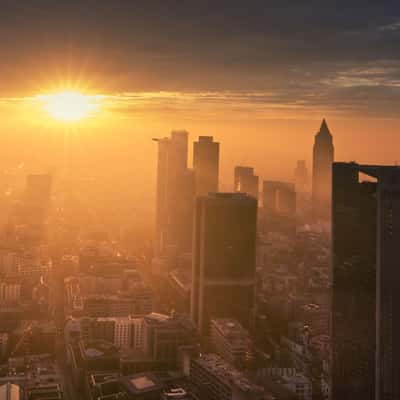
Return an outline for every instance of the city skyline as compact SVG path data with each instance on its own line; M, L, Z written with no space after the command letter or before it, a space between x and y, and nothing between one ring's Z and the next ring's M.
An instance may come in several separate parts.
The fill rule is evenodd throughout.
M397 115L399 62L396 50L400 13L395 3L367 5L355 0L348 5L294 5L289 2L266 5L257 0L245 6L237 2L229 8L223 1L207 12L205 5L181 4L176 14L162 2L138 6L136 2L113 1L100 3L71 1L66 4L41 0L34 5L5 1L1 29L4 39L0 46L0 53L5 61L1 67L3 83L0 93L0 129L3 133L0 144L7 150L5 165L13 167L23 163L28 171L36 173L56 166L64 125L50 116L36 96L71 89L96 96L102 107L94 116L71 125L75 163L88 175L100 158L109 158L115 175L124 174L132 185L143 187L142 201L151 195L151 187L139 176L126 172L119 162L144 169L154 179L152 144L148 141L157 134L175 129L185 129L193 135L213 135L216 141L225 142L225 155L221 156L221 177L228 183L235 158L237 165L252 165L262 175L269 174L271 179L286 180L292 175L292 159L305 159L310 166L312 136L323 117L327 118L337 145L336 159L378 164L392 164L398 161L396 132L400 125ZM14 144L12 138L18 138L18 148Z
M281 0L222 0L217 2L110 0L2 0L0 8L0 400L397 400L400 396L400 278L397 248L400 238L400 52L400 5L392 0L370 3L359 0L329 2Z

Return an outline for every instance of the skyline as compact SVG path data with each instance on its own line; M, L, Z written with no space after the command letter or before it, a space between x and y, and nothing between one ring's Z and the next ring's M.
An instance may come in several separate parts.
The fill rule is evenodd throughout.
M139 400L393 400L399 398L400 335L400 278L397 245L400 239L400 4L398 0L367 4L360 0L337 1L241 0L202 1L156 0L0 0L0 240L0 400L11 397L15 400Z
M174 129L187 129L193 141L199 135L212 135L225 146L221 158L221 181L230 182L234 165L251 165L263 176L273 179L292 179L296 159L305 159L310 169L312 156L310 148L321 121L325 116L335 137L337 160L379 164L394 164L399 160L395 150L400 143L396 133L400 128L399 110L400 90L400 61L396 49L400 33L400 8L394 1L368 5L359 0L327 6L314 2L299 4L254 1L244 7L240 2L220 2L212 7L205 4L178 4L174 2L169 6L160 1L142 4L117 0L112 2L74 1L63 3L44 0L31 4L6 0L2 4L0 33L5 39L0 45L2 84L0 88L0 129L3 133L1 143L4 149L15 136L22 150L9 149L10 157L25 165L29 171L39 172L52 166L54 161L43 156L43 148L51 153L64 129L62 124L48 117L35 99L40 95L71 89L101 98L101 109L94 115L71 126L79 144L76 159L83 153L88 167L105 158L116 165L121 157L134 170L141 164L148 177L155 179L151 166L156 158L150 137L164 135ZM119 155L115 158L105 152L109 149ZM112 174L124 174L125 165ZM142 181L135 179L130 184L139 186Z

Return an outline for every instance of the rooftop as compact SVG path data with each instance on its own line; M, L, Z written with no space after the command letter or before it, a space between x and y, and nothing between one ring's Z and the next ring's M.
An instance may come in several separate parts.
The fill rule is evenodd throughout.
M109 357L118 354L118 348L111 343L104 340L93 340L89 341L79 341L79 345L82 356L86 358L93 359L101 357Z
M224 361L222 358L215 354L210 353L208 354L204 354L195 361L206 369L210 371L227 385L230 386L234 385L234 386L242 391L247 392L251 391L256 392L263 392L264 389L260 386L256 385L248 380L245 376L230 364Z
M149 392L154 391L161 391L167 388L168 384L173 382L182 377L181 375L171 371L157 371L151 372L140 373L128 376L121 377L120 379L121 383L125 386L129 393L137 394Z
M212 326L227 340L229 341L231 345L236 346L244 346L248 345L249 337L248 333L237 320L229 318L221 318L217 319L213 319L211 322Z

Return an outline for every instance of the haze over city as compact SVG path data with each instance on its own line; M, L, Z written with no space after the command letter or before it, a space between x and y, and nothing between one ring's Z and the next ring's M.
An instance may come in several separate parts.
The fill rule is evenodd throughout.
M400 152L400 5L395 1L239 1L33 0L0 0L0 344L0 399L74 399L317 400L393 400L399 398L400 279L396 246L400 238Z

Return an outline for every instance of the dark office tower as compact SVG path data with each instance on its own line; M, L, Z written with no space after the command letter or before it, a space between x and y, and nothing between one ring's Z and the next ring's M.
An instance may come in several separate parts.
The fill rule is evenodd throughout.
M156 203L156 231L155 250L156 254L162 253L167 246L178 246L179 240L176 235L179 229L178 225L182 222L179 217L181 210L178 209L177 204L181 205L186 194L185 182L187 182L188 138L188 133L185 131L173 131L170 138L154 139L158 144L157 186Z
M203 335L207 335L211 319L217 317L235 318L248 328L253 315L255 290L255 258L256 236L257 202L254 198L242 193L215 193L205 197L200 197L196 199L193 245L193 274L191 300L191 316L199 331Z
M250 167L240 166L236 166L234 172L234 191L237 192L246 193L255 198L258 199L259 189L259 177L254 174L254 169Z
M213 141L213 136L199 136L199 141L194 142L193 155L193 167L195 172L196 186L196 196L205 196L212 192L218 192L219 161L219 143Z
M195 192L195 175L193 169L187 169L183 174L179 180L180 184L176 189L178 194L175 197L176 202L173 206L173 209L171 213L173 220L178 222L174 224L171 222L170 229L173 237L176 238L177 247L180 253L184 253L191 252L192 247L193 227Z
M400 364L400 311L398 307L400 303L400 275L398 267L398 244L400 240L400 169L396 167L358 165L354 163L333 163L332 227L333 277L332 310L332 400L384 400L400 398L399 372ZM359 182L359 172L373 178L377 182Z
M313 150L313 166L312 189L312 193L313 211L316 218L330 219L330 212L332 172L332 165L334 158L334 149L332 137L325 120L323 119L320 130L316 135Z
M298 160L296 166L294 173L295 180L295 184L296 192L300 193L304 193L307 189L308 181L308 171L306 165L306 161L304 160Z

